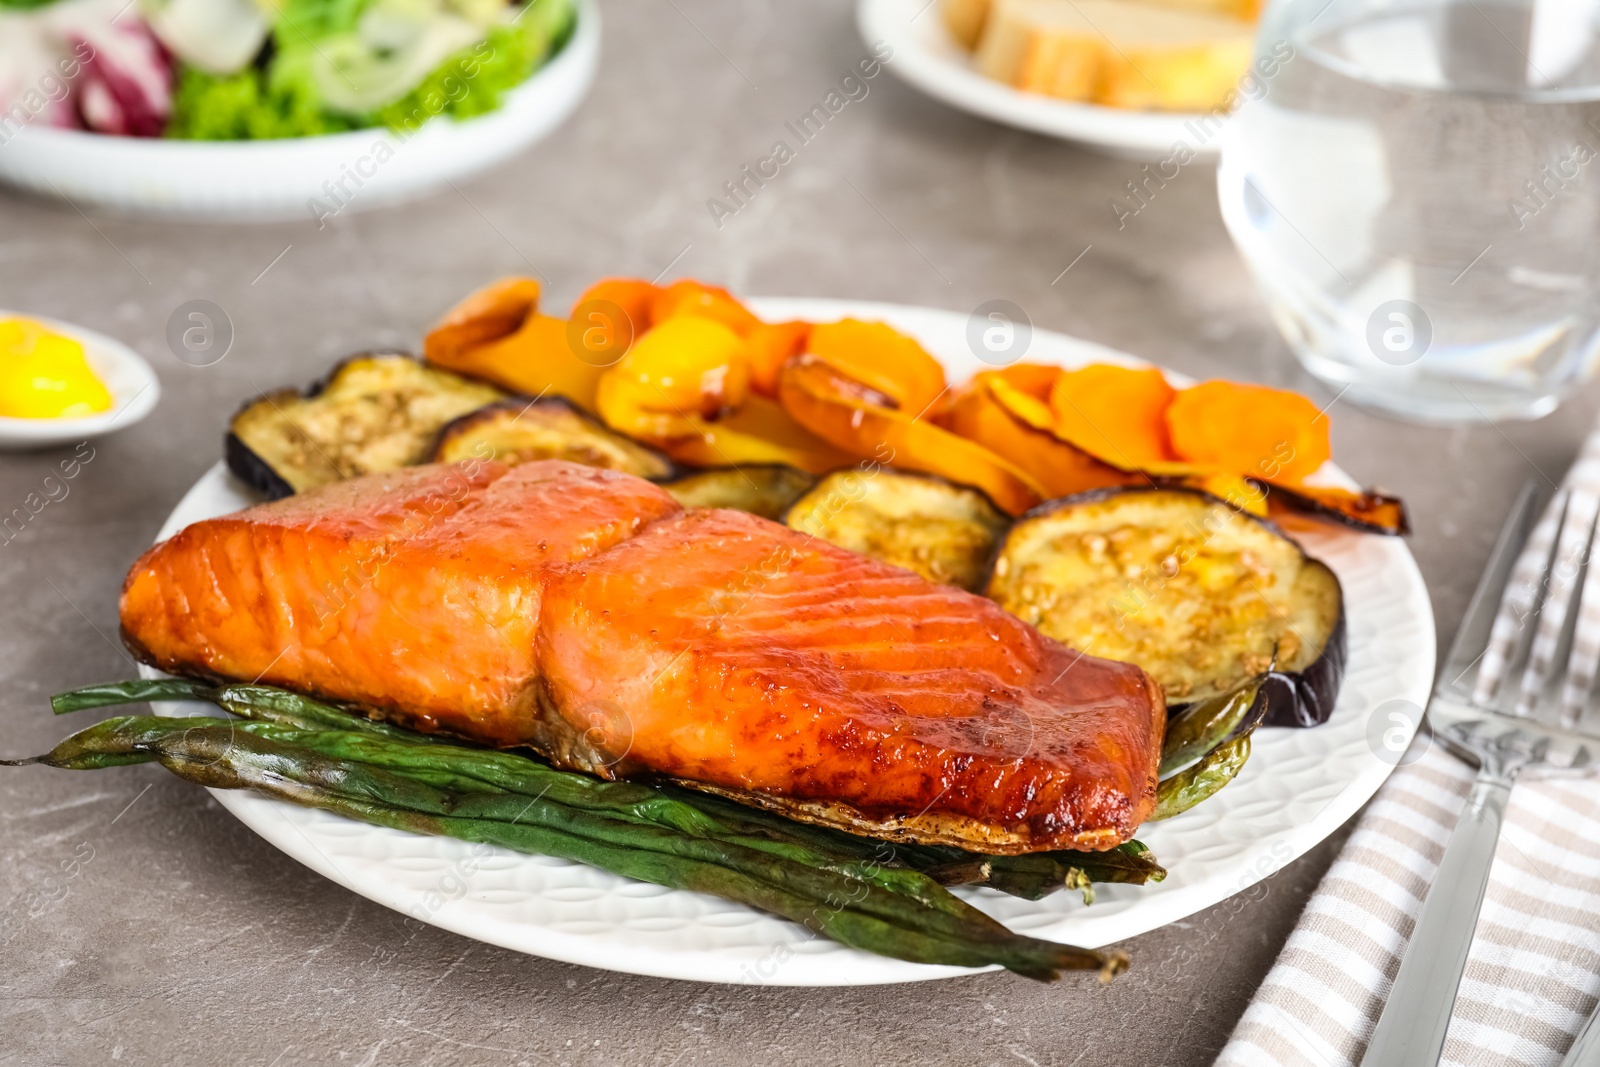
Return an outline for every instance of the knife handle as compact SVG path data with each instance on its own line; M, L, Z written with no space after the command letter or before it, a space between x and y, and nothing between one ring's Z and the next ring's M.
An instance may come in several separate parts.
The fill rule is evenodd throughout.
M1419 914L1386 1003L1361 1063L1363 1067L1423 1067L1439 1061L1485 892L1511 788L1511 779L1487 767L1481 770L1447 846L1431 888Z

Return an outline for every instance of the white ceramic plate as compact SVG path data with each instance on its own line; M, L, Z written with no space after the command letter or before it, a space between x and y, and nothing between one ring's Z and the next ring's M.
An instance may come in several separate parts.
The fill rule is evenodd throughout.
M496 164L549 135L578 107L592 83L600 53L600 15L594 0L578 0L575 31L561 52L506 98L498 111L462 122L440 117L428 122L403 143L383 128L320 136L266 141L205 142L119 137L37 126L25 128L0 148L0 181L45 196L130 216L209 221L268 221L325 217L420 196Z
M149 364L127 345L93 331L38 315L0 309L0 320L19 317L32 319L59 333L74 338L84 346L86 359L94 372L106 385L113 398L113 407L109 411L86 417L69 419L36 419L0 417L0 450L15 451L52 447L86 440L128 427L144 418L157 404L160 394L159 382Z
M1218 152L1222 122L1208 114L1141 112L1059 100L1040 94L1022 92L978 73L968 53L952 38L944 23L937 0L860 0L856 14L860 33L869 45L883 40L895 50L886 67L923 92L947 104L1000 123L1096 147L1112 155L1152 162L1169 157L1180 141L1196 155L1211 158Z
M217 792L220 802L275 846L337 883L399 911L475 939L540 956L617 971L713 982L794 985L856 985L919 980L969 973L963 968L924 966L873 956L812 937L800 926L717 898L641 883L569 862L374 827L247 793ZM1261 729L1242 775L1212 799L1180 817L1147 826L1139 835L1171 873L1160 885L1098 887L1099 901L1088 908L1070 891L1032 903L987 890L961 890L962 894L1021 933L1094 947L1122 940L1184 918L1247 888L1322 841L1372 796L1391 769L1368 745L1368 721L1375 706L1394 697L1425 704L1434 670L1434 631L1429 599L1411 554L1400 540L1329 529L1304 539L1308 548L1335 569L1346 592L1351 660L1332 720L1315 730ZM917 337L958 382L984 366L967 347L967 315L941 310L829 300L761 299L752 308L770 319L880 318ZM218 464L192 488L160 532L163 539L191 522L242 508L254 498ZM1034 330L1026 359L1067 365L1107 360L1138 364L1127 356L1059 334Z

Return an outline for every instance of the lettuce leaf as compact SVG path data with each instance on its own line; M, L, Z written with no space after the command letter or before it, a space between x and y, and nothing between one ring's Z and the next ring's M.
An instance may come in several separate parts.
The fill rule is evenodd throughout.
M357 128L364 123L323 109L307 72L307 66L291 53L279 53L266 71L253 68L231 75L214 75L192 68L182 69L174 96L173 111L165 135L170 138L200 140L259 140L323 135Z
M575 17L571 0L533 0L510 25L493 28L483 41L441 65L407 96L370 114L371 122L402 133L413 132L434 115L444 114L461 120L498 110L506 94L527 80L567 40Z
M284 0L276 6L278 12L274 32L275 40L280 48L291 47L333 34L352 30L372 0Z
M373 112L356 115L333 112L320 97L312 75L312 34L346 19L351 26L367 0L288 0L283 18L295 20L287 33L280 22L274 38L280 42L266 66L221 77L186 67L181 71L166 137L206 140L267 139L312 136L380 125L407 134L438 114L462 120L499 109L505 94L527 80L570 36L575 14L572 0L529 0L512 23L492 28L484 40L445 61L406 97ZM302 29L308 36L295 44L287 40Z

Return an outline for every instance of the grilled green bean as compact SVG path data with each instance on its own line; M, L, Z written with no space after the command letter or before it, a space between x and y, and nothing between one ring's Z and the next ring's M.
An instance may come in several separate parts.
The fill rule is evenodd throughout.
M1033 978L1049 979L1068 969L1097 969L1106 977L1126 965L1121 953L1099 953L1018 936L915 871L884 869L894 877L882 880L864 868L848 872L723 836L728 829L701 811L699 829L655 823L623 805L613 810L574 807L544 794L531 797L460 771L452 757L487 755L341 730L304 730L272 722L239 722L219 718L178 719L144 716L109 719L74 735L34 761L73 770L154 759L185 779L213 787L247 788L374 823L567 858L666 886L709 892L774 912L848 945L908 960L964 966L1000 965Z
M584 774L556 770L539 761L512 753L484 749L437 735L425 735L366 718L360 714L275 687L256 685L217 685L183 678L155 681L138 680L86 687L56 696L51 701L57 713L150 700L200 700L215 703L244 718L313 730L329 728L430 746L452 770L528 796L554 790L550 797L584 809L631 813L645 821L706 832L706 818L714 819L728 835L754 847L783 852L798 859L811 849L807 861L846 870L874 870L881 876L904 866L926 874L943 884L983 885L1034 901L1080 880L1142 884L1163 879L1166 873L1137 840L1106 852L1058 851L1018 856L987 856L949 847L885 842L797 821L710 794L674 786L603 781ZM407 754L412 773L419 773L427 757Z
M1158 788L1156 810L1148 817L1148 821L1162 820L1187 811L1225 786L1238 774L1249 757L1252 731L1247 732L1215 748L1190 767L1162 781Z
M1253 728L1267 714L1268 702L1262 686L1264 676L1248 681L1228 692L1190 705L1168 723L1159 772L1161 776L1166 777L1199 759L1225 742Z

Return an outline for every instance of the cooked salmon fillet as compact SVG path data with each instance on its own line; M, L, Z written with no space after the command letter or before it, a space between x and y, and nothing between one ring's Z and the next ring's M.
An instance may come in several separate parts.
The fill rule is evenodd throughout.
M1082 655L1042 635L986 599L928 581L743 512L682 508L661 488L633 476L551 461L508 467L492 463L421 467L360 478L189 526L142 556L126 579L120 610L125 640L144 660L170 672L280 685L353 705L386 719L504 746L530 745L558 763L603 776L658 776L859 833L1008 853L1057 848L1105 849L1127 840L1153 807L1166 708L1158 685L1139 668Z

